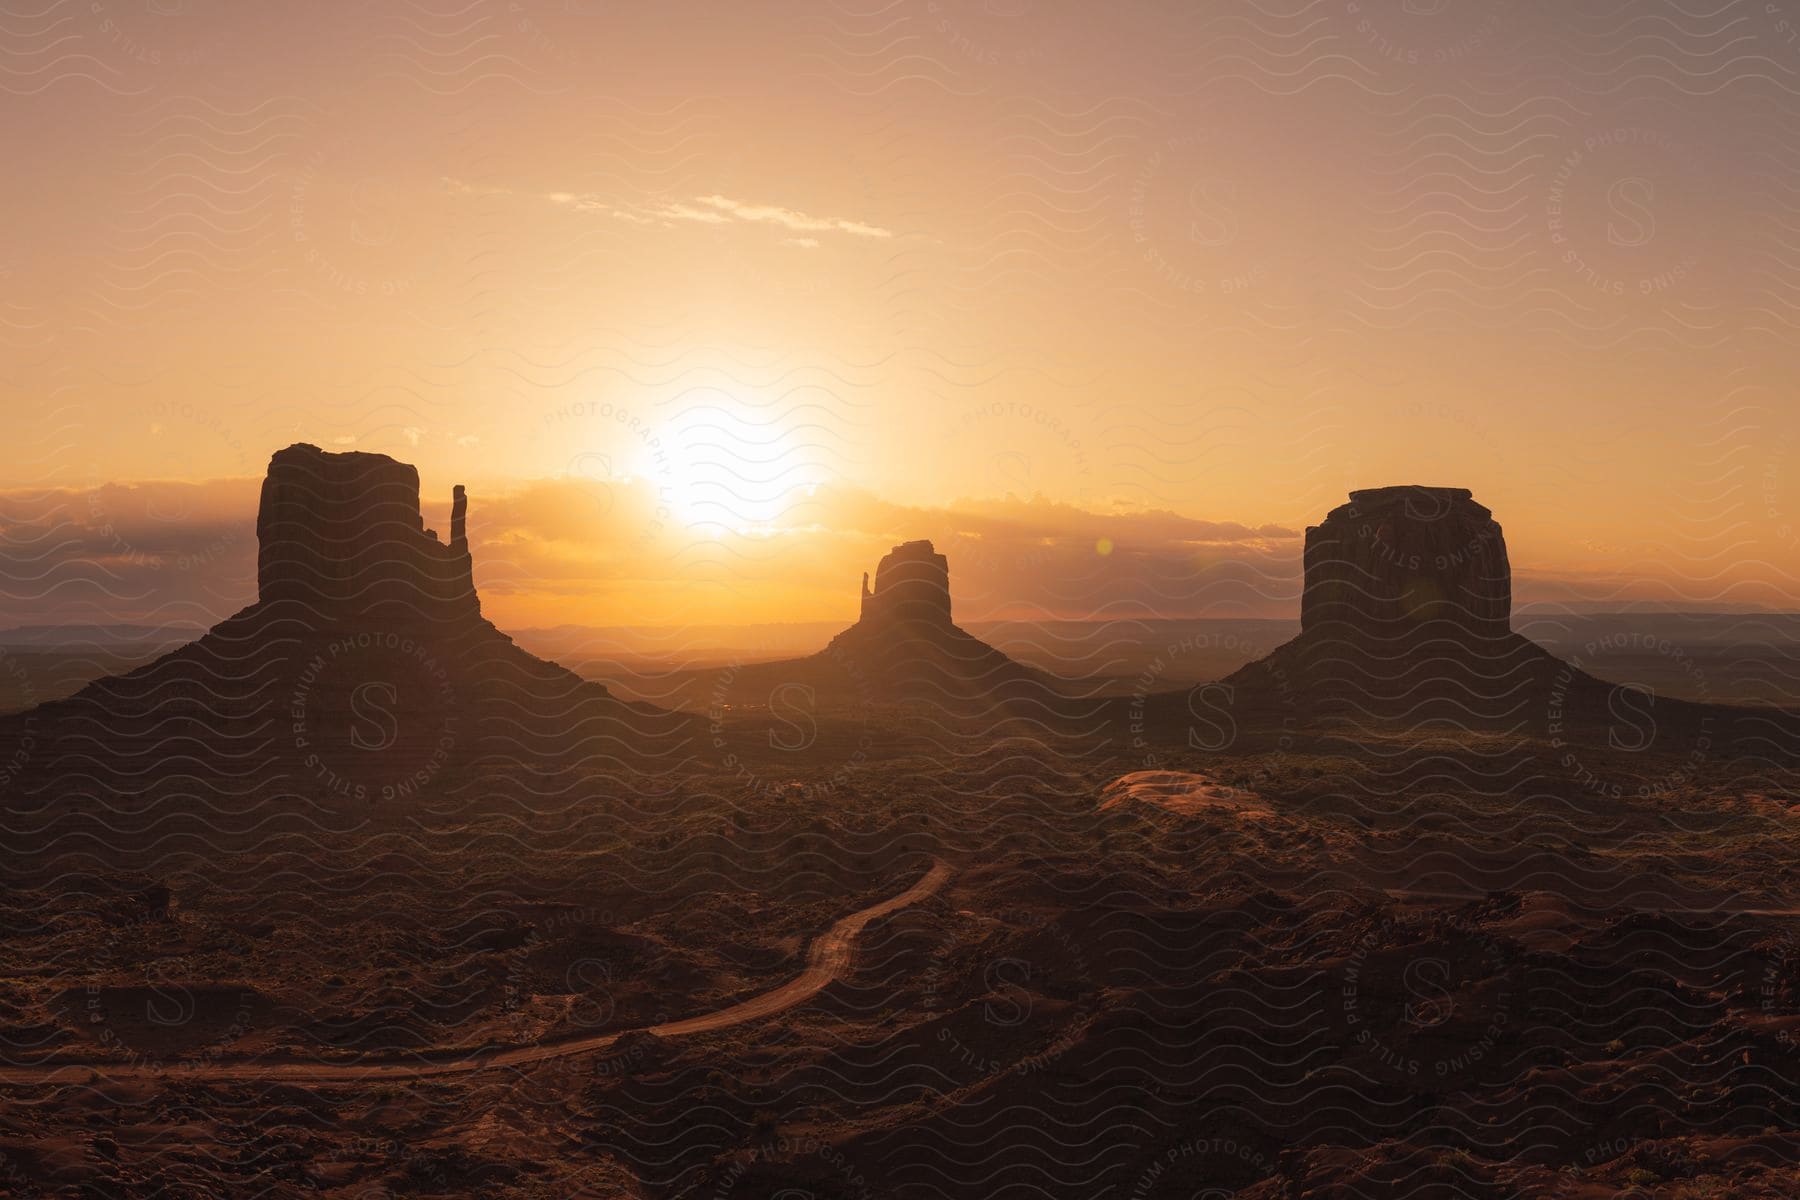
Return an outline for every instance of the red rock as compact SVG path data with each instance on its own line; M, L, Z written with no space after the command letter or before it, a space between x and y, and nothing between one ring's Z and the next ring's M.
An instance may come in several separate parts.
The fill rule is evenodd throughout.
M952 626L947 557L936 552L930 540L916 540L894 547L877 565L874 590L870 590L867 573L863 578L860 620L880 624L914 620L941 626Z
M1321 524L1307 529L1301 621L1303 632L1327 631L1339 636L1371 635L1388 640L1406 635L1417 627L1443 621L1478 639L1504 637L1510 630L1510 568L1502 529L1487 508L1473 501L1469 490L1411 485L1352 491L1349 502L1331 511Z
M264 482L257 521L259 602L303 604L322 625L379 625L385 628L465 623L480 619L465 531L466 498L460 484L455 490L450 546L423 527L417 469L381 454L329 453L309 444L295 444L273 454Z
M1470 724L1544 727L1579 708L1585 716L1605 694L1598 682L1510 629L1511 570L1501 527L1467 489L1407 485L1359 490L1307 532L1301 635L1225 679L1243 704L1259 704L1292 719L1308 720L1328 712L1356 719L1377 717Z

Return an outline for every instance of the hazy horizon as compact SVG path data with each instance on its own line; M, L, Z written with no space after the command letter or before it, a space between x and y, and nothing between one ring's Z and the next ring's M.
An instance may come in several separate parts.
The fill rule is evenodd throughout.
M558 478L522 482L496 492L471 483L470 539L487 610L499 624L518 627L742 625L853 620L859 579L891 545L921 537L951 558L958 613L970 620L1277 619L1298 614L1302 529L1270 522L1208 520L1161 509L1119 507L1104 513L1055 502L1040 494L911 509L838 482L818 484L770 519L739 530L685 523L665 512L639 480ZM196 481L144 480L91 487L0 490L0 509L48 581L16 579L0 602L0 625L133 622L153 617L206 625L255 600L255 509L260 477ZM1779 586L1625 574L1622 567L1562 572L1534 560L1533 545L1512 534L1516 604L1586 610L1786 611ZM448 529L449 479L421 487L427 526Z

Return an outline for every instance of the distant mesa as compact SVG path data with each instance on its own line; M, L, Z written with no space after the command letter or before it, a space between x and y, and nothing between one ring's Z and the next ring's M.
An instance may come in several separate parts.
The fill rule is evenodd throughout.
M1059 690L1056 680L1021 664L953 622L949 562L927 539L901 542L880 559L873 576L863 575L858 621L834 637L822 651L806 657L693 674L688 692L713 680L714 691L706 697L686 696L689 705L705 700L709 707L752 711L767 707L779 687L801 684L822 708L853 710L896 702L955 708L960 713L997 711L994 706L1017 700L1044 700Z
M467 497L461 484L454 488L449 545L423 526L418 470L384 455L358 452L329 453L309 444L296 444L273 454L262 488L257 522L259 602L266 604L292 602L306 607L322 624L391 625L465 625L481 618L466 533Z
M1306 533L1301 624L1304 633L1396 640L1437 621L1478 641L1510 635L1511 577L1504 536L1489 509L1475 502L1467 489L1410 485L1357 491Z
M896 546L878 562L872 589L865 574L858 622L834 638L815 660L842 669L863 699L873 701L920 700L929 702L982 701L1015 697L1021 690L1044 689L1050 680L958 627L952 619L948 560L927 540L913 540Z
M565 761L619 764L674 753L665 736L687 737L693 719L612 697L605 687L526 652L484 618L473 579L467 494L455 487L448 543L423 525L417 469L381 454L330 452L298 443L273 454L262 488L258 516L258 599L194 640L127 674L96 680L70 698L33 710L38 742L24 790L50 802L70 778L127 796L154 813L157 790L192 791L195 779L222 780L234 797L250 794L250 779L303 795L409 802L447 784L463 766L480 760L495 765ZM155 766L171 745L206 769L163 772ZM96 740L111 752L98 766L90 753Z
M1467 489L1405 485L1359 490L1306 533L1300 635L1224 679L1238 718L1254 723L1372 720L1560 736L1611 721L1620 710L1615 688L1511 630L1511 569L1503 530ZM1654 703L1664 730L1699 726L1706 707L1664 698Z
M356 682L363 666L385 680L398 674L415 685L396 688L395 705L421 704L469 713L483 708L523 720L578 722L583 702L610 700L606 688L522 650L481 615L468 536L468 497L462 484L454 486L448 543L423 524L417 468L377 453L329 453L311 444L295 444L273 454L262 489L258 517L258 602L218 626L208 637L256 640L266 630L299 637L301 652L317 659L312 647L325 640L328 675ZM323 693L327 706L338 698Z
M890 626L913 620L941 628L953 628L947 558L935 551L930 540L914 540L895 547L878 563L873 592L870 588L868 574L864 573L859 621Z
M1455 725L1543 729L1551 713L1577 715L1607 686L1511 630L1511 573L1504 533L1490 511L1463 488L1404 485L1358 490L1306 533L1300 635L1225 679L1239 708L1268 710L1292 721L1326 718L1434 721Z

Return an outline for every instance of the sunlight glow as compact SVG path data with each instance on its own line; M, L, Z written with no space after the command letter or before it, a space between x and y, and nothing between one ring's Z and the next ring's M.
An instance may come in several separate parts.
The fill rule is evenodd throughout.
M755 405L719 389L701 389L683 395L678 411L657 429L656 441L661 458L653 463L647 448L632 465L633 474L661 473L668 481L669 501L675 520L699 533L752 535L785 525L788 514L829 478L820 442L807 431L795 406L773 401Z

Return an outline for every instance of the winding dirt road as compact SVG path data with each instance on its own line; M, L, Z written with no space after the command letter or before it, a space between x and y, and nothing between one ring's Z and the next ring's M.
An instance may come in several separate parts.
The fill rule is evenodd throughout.
M935 893L952 874L949 865L936 860L930 870L906 891L840 919L811 944L805 971L782 986L721 1010L658 1025L514 1047L464 1051L433 1060L426 1054L409 1059L343 1063L300 1061L213 1059L151 1063L129 1060L64 1060L21 1066L0 1065L0 1084L31 1085L80 1083L99 1077L106 1080L154 1079L202 1082L220 1081L314 1083L322 1084L401 1080L461 1074L520 1065L603 1050L628 1034L642 1032L665 1038L708 1032L768 1017L806 1002L847 971L855 939L867 923Z

